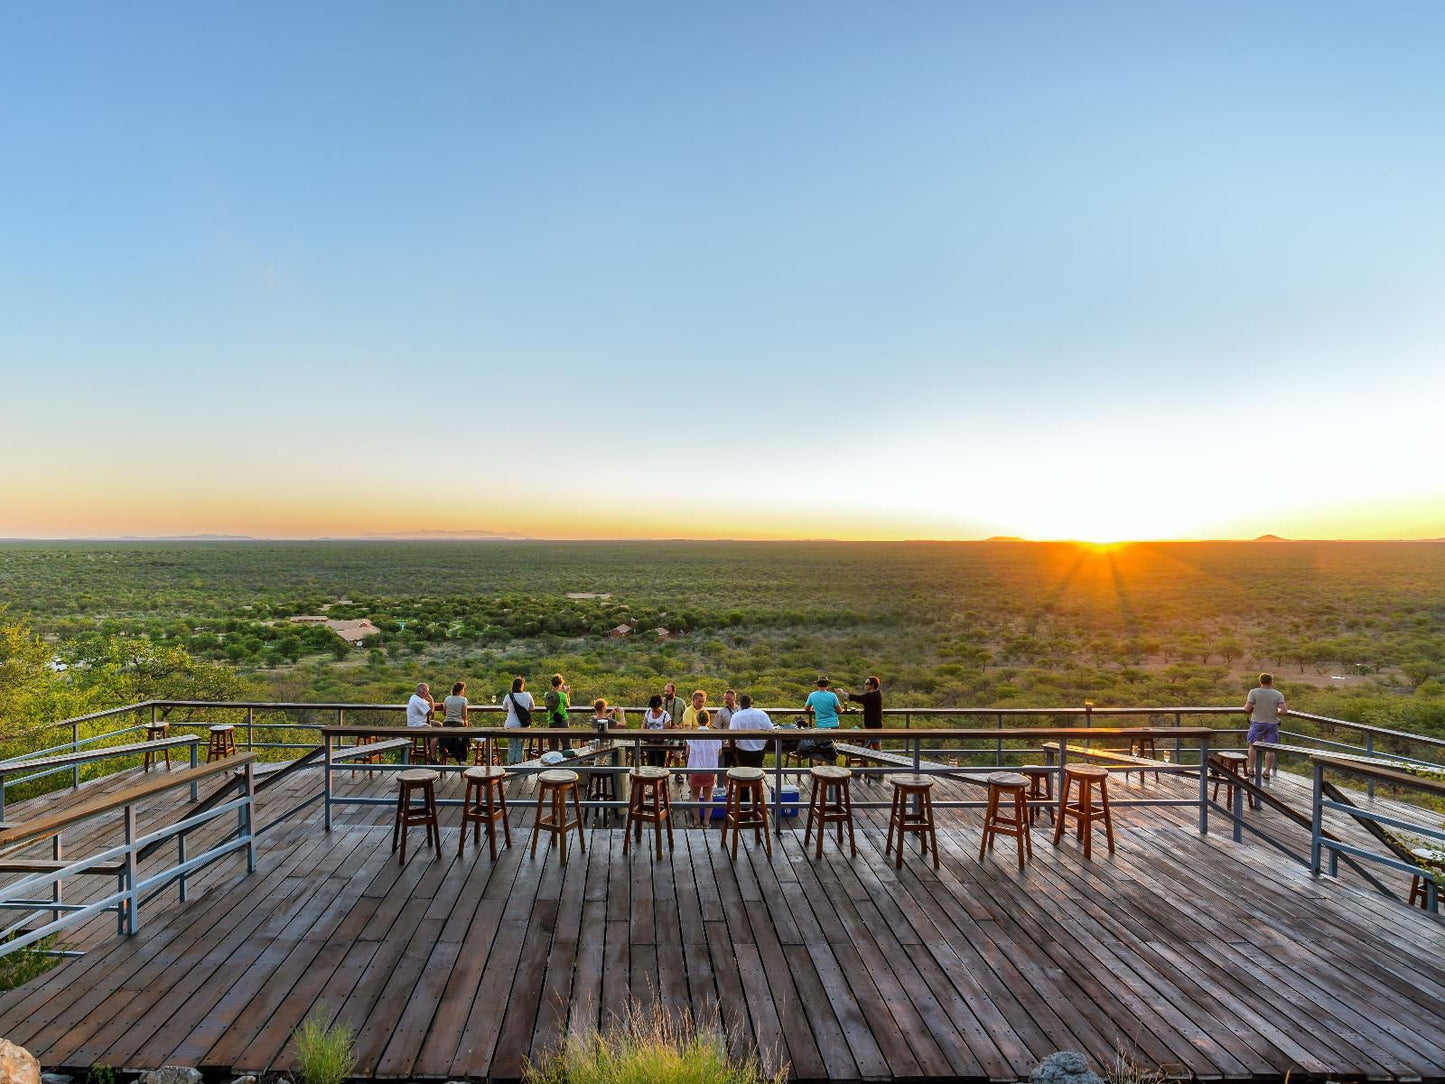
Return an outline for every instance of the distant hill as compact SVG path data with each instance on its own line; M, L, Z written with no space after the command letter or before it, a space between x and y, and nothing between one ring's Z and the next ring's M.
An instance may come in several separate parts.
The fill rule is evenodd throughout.
M1288 540L1276 535L1270 534L1265 534L1254 539L1253 541L1260 542L1279 542L1288 541Z
M526 536L513 532L502 533L483 530L447 530L426 529L412 531L371 533L358 536L362 540L525 540Z
M1022 542L1026 540L1020 536L991 536L983 540L987 542Z

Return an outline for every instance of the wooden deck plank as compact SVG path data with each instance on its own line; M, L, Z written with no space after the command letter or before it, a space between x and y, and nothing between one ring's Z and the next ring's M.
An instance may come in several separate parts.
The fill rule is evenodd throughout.
M1444 1080L1445 943L1439 920L1361 890L1350 879L1313 878L1261 844L1229 841L1227 822L1200 839L1191 809L1117 810L1118 853L1085 863L1072 838L1055 850L1040 823L1034 860L1020 876L1007 851L977 861L978 811L940 811L941 871L910 849L900 871L883 852L882 816L861 817L856 860L829 838L821 862L802 847L802 818L787 821L771 858L748 836L735 863L719 849L716 830L676 830L674 848L656 860L646 845L624 858L619 830L589 829L586 859L574 847L564 870L554 849L531 860L525 849L531 811L514 818L516 846L492 861L473 847L457 862L454 825L445 825L441 856L415 846L404 868L390 852L390 807L339 807L336 830L322 833L317 809L261 837L259 873L247 878L241 858L226 859L192 878L190 904L160 897L147 909L137 938L115 938L113 920L90 923L80 940L93 950L0 997L0 1032L38 1047L47 1065L147 1068L184 1057L218 1072L293 1068L292 1030L322 1000L359 1028L360 1075L386 1079L514 1077L525 1057L652 998L705 1026L720 1020L739 1054L757 1041L801 1078L1002 1079L1026 1075L1039 1056L1067 1045L1107 1059L1120 1039L1146 1062L1179 1065L1199 1078L1282 1078L1289 1070L1363 1078ZM265 794L276 811L304 796L320 777L299 772ZM68 855L113 843L115 826L90 825L66 839ZM178 815L187 803L169 795L144 808L147 824ZM1165 781L1121 793L1186 793L1190 781ZM349 793L390 792L388 781L358 775ZM940 783L939 798L978 797L976 785Z

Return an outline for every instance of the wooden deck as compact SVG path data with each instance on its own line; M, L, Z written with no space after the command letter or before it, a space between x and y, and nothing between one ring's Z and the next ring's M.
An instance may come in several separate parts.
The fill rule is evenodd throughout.
M443 854L415 848L403 868L390 851L389 810L343 806L329 835L315 806L262 836L256 875L231 858L193 878L190 903L156 900L134 938L115 938L113 918L101 918L69 941L89 951L0 998L0 1034L31 1049L47 1067L140 1069L175 1063L229 1072L292 1068L291 1032L318 1001L357 1028L358 1074L382 1079L516 1079L524 1063L571 1031L603 1024L633 1001L725 1024L739 1048L755 1043L799 1079L1017 1080L1054 1049L1081 1049L1098 1065L1119 1051L1194 1077L1273 1080L1317 1074L1353 1078L1445 1081L1445 925L1343 880L1315 879L1262 844L1196 834L1193 808L1119 811L1119 853L1085 863L1071 838L1055 851L1040 821L1033 863L1018 875L1008 843L980 864L977 811L940 814L941 871L910 853L901 872L885 857L881 814L861 815L856 860L829 843L821 862L803 852L801 822L776 839L772 861L748 838L735 865L718 849L716 831L678 830L672 856L655 863L645 845L624 857L621 832L595 827L564 869L555 853L526 857L527 813L513 821L516 846L491 863L484 846L455 859L457 810L443 810ZM300 772L264 795L258 824L317 789L319 772ZM388 794L388 781L341 773L337 792ZM1115 787L1119 795L1185 794L1187 783L1153 784ZM110 822L66 843L75 855L102 844ZM938 798L976 799L978 787L946 782ZM882 796L885 788L856 784L856 800Z

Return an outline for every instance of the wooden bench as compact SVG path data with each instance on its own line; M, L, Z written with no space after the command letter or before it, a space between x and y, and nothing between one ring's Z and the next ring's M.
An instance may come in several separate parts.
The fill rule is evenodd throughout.
M378 757L385 752L407 748L410 743L408 738L398 738L367 743L332 751L332 763L363 757L367 758Z
M0 820L3 820L5 779L8 775L21 774L83 764L106 759L133 755L142 756L176 747L191 746L193 751L201 739L192 735L132 743L44 757L27 758L21 757L0 762Z
M1068 758L1096 761L1108 767L1122 770L1126 778L1135 771L1139 772L1142 784L1146 773L1150 770L1154 770L1156 783L1158 779L1158 769L1166 766L1164 762L1136 756L1114 750L1097 749L1069 744L1064 748ZM1059 754L1060 742L1046 741L1040 744L1052 766Z

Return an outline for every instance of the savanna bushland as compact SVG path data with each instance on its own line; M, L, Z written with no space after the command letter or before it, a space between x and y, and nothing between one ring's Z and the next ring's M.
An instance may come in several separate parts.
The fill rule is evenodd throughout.
M768 705L798 705L820 672L849 688L871 673L881 677L889 706L979 707L1239 704L1260 669L1273 670L1293 707L1358 721L1445 735L1445 542L1176 542L1097 547L1071 543L992 542L16 542L0 545L0 715L7 734L71 714L153 697L398 703L420 679L440 689L465 679L473 703L490 703L520 673L538 690L555 670L568 676L578 705L597 697L635 705L668 680L707 690L714 704L729 685ZM297 616L370 619L381 631L354 649L325 626L293 622ZM621 639L607 634L622 623L636 630Z

